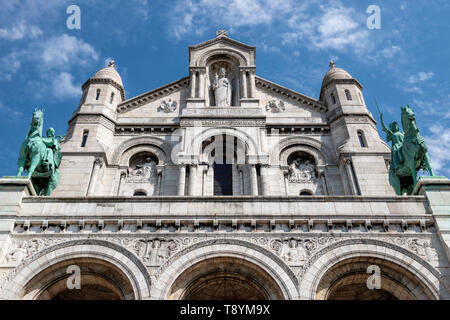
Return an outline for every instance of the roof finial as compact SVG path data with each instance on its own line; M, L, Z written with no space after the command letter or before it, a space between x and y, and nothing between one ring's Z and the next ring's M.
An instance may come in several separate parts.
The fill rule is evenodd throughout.
M110 60L108 64L108 67L114 67L115 69L115 61L114 60Z
M218 37L223 36L228 37L228 33L227 30L217 30L216 33L216 37Z
M330 69L336 68L335 67L335 62L334 61L330 61L329 65Z

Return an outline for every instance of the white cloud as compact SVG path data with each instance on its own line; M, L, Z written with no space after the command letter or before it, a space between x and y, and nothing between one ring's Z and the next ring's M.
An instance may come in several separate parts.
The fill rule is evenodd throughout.
M28 25L24 22L21 22L9 28L0 28L0 39L3 39L13 41L22 39L27 38L34 39L43 34L42 30L38 27L33 25Z
M377 53L377 56L380 57L380 56L386 58L390 59L399 54L403 52L402 48L398 46L394 45L389 45L391 46L386 47L382 50Z
M432 79L434 77L434 73L432 72L420 72L416 75L412 75L408 78L408 82L413 84L416 83Z
M358 15L354 9L345 7L338 2L333 2L328 5L320 6L322 12L317 16L309 16L302 12L298 12L292 15L288 21L288 25L291 30L282 34L283 44L294 43L301 41L307 41L309 46L318 49L333 49L343 51L350 49L358 51L365 51L371 48L371 43L369 40L369 32L358 18Z
M14 51L9 54L5 56L3 56L0 60L0 79L2 79L11 80L12 76L19 70L21 66L20 57L20 52L19 52Z
M272 23L279 15L293 10L294 6L294 2L290 0L233 0L229 1L217 0L203 0L196 2L189 0L179 0L170 15L170 31L173 36L178 39L189 33L198 35L202 35L205 31L207 27L220 21L222 27L232 29L246 26L265 25Z
M450 176L450 160L448 156L450 148L450 128L446 128L439 124L435 124L430 128L431 136L423 136L427 144L430 157L434 174L442 174Z
M75 85L73 82L74 77L70 74L66 72L62 72L54 78L52 82L52 92L55 97L59 98L76 97L81 95L81 85Z
M64 35L52 37L42 44L39 57L46 68L53 68L76 64L87 65L91 60L98 61L99 55L91 45L76 37L63 34Z

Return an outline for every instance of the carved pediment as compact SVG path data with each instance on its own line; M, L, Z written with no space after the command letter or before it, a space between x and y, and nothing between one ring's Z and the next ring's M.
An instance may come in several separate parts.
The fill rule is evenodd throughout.
M116 110L118 114L122 114L128 112L146 104L159 100L163 101L162 97L163 98L174 93L182 90L189 87L189 77L185 77L174 82L168 84L135 97L127 100L118 105Z

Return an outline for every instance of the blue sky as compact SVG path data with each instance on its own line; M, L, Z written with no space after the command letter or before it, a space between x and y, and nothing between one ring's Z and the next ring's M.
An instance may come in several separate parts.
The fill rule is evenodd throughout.
M0 176L15 174L19 148L28 130L32 112L35 107L46 107L44 129L52 125L58 134L64 134L68 127L67 122L78 105L81 94L81 85L112 58L116 61L117 68L123 79L127 99L188 75L188 46L214 38L216 29L227 29L231 38L257 47L256 56L256 71L257 75L315 98L319 96L321 82L331 60L348 71L364 85L364 96L369 108L378 121L378 113L373 102L375 98L379 101L387 121L400 120L400 105L410 104L416 112L418 125L429 146L433 166L437 174L450 176L450 86L449 67L450 47L450 2L445 0L384 1L284 0L208 0L196 1L176 0L172 1L152 0L105 1L25 0L0 0L0 116L2 120L0 144ZM69 30L66 26L67 8L71 3L81 7L81 30ZM369 5L378 5L381 9L381 30L369 30L365 24L369 14L365 13Z

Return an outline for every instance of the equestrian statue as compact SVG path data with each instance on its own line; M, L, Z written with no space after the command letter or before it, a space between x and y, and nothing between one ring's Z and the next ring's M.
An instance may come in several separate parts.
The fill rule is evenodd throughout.
M404 132L400 131L398 124L394 120L387 129L384 123L383 114L380 112L381 125L384 132L386 133L388 142L392 142L391 155L391 161L389 175L389 181L398 196L405 194L411 195L417 183L417 174L421 169L428 172L431 176L434 176L429 157L426 143L421 135L417 126L414 111L407 105L401 108L401 121Z
M60 149L60 144L61 136L55 136L55 129L49 128L46 133L46 137L42 137L43 125L43 121L44 109L40 110L36 108L33 114L29 131L25 140L21 145L18 163L18 171L17 176L21 176L24 171L27 171L27 176L31 181L35 190L37 195L49 196L58 184L60 176L59 173L59 167L62 156Z

